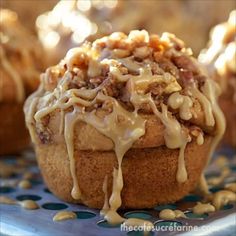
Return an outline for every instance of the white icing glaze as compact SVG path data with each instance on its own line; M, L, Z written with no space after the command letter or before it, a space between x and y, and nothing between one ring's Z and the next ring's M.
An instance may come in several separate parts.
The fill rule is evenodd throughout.
M202 106L204 111L205 117L205 121L207 126L209 126L213 127L215 125L215 121L214 116L212 111L212 107L210 102L207 98L198 88L194 87L193 86L190 90L190 91L194 97L198 99Z
M13 205L17 204L17 201L13 199L6 196L0 196L0 204L6 204Z
M196 204L193 208L193 213L201 215L201 214L210 213L215 211L215 207L209 203L202 203L198 202L197 205Z
M212 203L215 207L217 211L218 210L222 207L230 202L235 202L236 200L236 194L234 192L227 190L223 190L216 192L213 197Z
M220 90L216 82L210 79L207 79L202 87L201 86L202 93L197 89L196 88L192 88L191 93L197 98L198 98L202 105L204 109L205 113L206 125L213 126L215 125L215 135L211 144L207 163L208 164L213 153L218 144L223 136L224 132L225 132L226 124L224 116L217 102L217 99L220 94ZM207 189L207 183L203 174L202 173L200 180L199 186L202 191L207 194L209 192Z
M35 201L31 200L29 200L17 201L13 199L6 196L0 196L0 204L18 205L19 205L23 208L30 210L38 209L39 207L39 206Z
M171 95L168 100L168 104L171 108L175 109L179 109L179 114L181 119L186 120L190 120L192 117L191 109L193 105L193 103L190 97L179 94L179 92L178 92L171 94Z
M236 193L236 183L229 183L225 185L225 189L228 190L232 191L232 192Z
M181 127L180 123L174 118L168 116L168 113L167 108L163 103L162 106L162 113L159 112L156 107L153 101L149 103L153 110L154 114L155 114L160 118L162 122L165 126L164 137L166 146L171 149L173 149L180 148L178 162L178 166L177 173L176 177L178 182L182 183L186 181L187 179L187 173L185 165L184 157L184 153L187 142L190 142L189 138Z
M104 204L102 210L100 211L100 215L104 216L105 215L106 215L109 209L108 194L107 190L108 186L108 176L106 175L104 179L103 187L104 197Z
M215 126L216 124L215 131L215 135L213 141L211 145L211 149L209 153L208 161L209 163L210 158L224 134L226 126L226 123L225 118L217 102L217 99L220 94L220 89L216 83L216 82L210 79L207 79L204 84L202 88L202 90L203 94L207 97L210 102L212 109L212 114L214 115L215 119Z
M33 186L32 185L29 180L21 180L18 185L20 188L25 189L29 189Z
M39 206L35 201L31 200L22 200L24 201L19 201L18 204L19 204L24 208L30 210L34 210L39 208Z
M60 124L59 133L62 134L63 134L64 128L64 121L65 113L63 109L61 109L60 114Z
M70 219L74 219L78 217L77 216L74 212L68 211L61 211L57 213L56 213L53 218L53 221L62 221Z
M79 116L77 116L77 110L74 108L73 112L67 113L65 116L65 125L64 132L65 140L67 148L69 158L70 162L70 170L73 182L73 187L71 193L72 197L75 199L80 199L81 195L78 182L79 182L78 178L76 174L76 162L74 158L74 127L76 123L79 119Z
M183 214L185 213L179 210L163 209L159 214L159 218L163 219L172 220L178 218L186 218L185 214Z
M187 218L184 212L180 210L174 210L176 218Z
M200 177L199 183L198 186L199 189L202 194L207 195L210 193L209 190L208 186L204 173L202 173Z

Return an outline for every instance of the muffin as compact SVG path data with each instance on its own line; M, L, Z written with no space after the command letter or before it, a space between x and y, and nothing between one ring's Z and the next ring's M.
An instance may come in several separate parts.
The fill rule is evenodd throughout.
M112 217L118 208L151 208L158 204L175 202L196 188L200 180L204 184L203 172L212 152L222 136L225 128L224 117L217 104L217 98L220 92L219 86L205 75L198 63L191 55L191 50L185 47L183 42L171 34L165 33L160 37L156 35L149 35L145 30L140 31L131 31L129 35L122 33L115 33L97 40L92 43L85 43L80 47L71 49L66 56L58 65L48 68L41 78L41 85L38 90L27 99L24 109L26 118L26 123L34 143L39 166L46 184L50 190L58 197L68 202L81 202L90 207L103 208L103 212L108 220L114 222Z
M42 69L40 45L38 41L24 28L18 20L16 13L2 8L0 11L1 16L0 23L0 28L1 32L0 39L1 43L0 48L0 56L1 60L0 65L0 71L1 75L0 80L0 115L1 119L0 132L0 155L16 153L26 147L30 141L27 129L26 129L24 120L23 105L25 99L30 93L36 89L39 83L39 76Z
M211 32L210 41L207 49L203 50L199 56L199 61L204 64L207 68L210 74L220 86L222 90L222 95L220 96L219 103L225 115L226 119L227 126L224 138L225 143L236 147L236 82L236 10L231 12L231 13L227 22L225 22L214 27Z

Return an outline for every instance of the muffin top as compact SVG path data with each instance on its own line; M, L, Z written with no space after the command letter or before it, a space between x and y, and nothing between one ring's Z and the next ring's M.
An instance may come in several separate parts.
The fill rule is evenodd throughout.
M217 81L220 85L224 93L227 89L227 96L233 97L236 103L236 10L233 10L230 15L227 22L222 23L216 26L212 29L211 34L209 45L207 49L203 50L199 57L200 62L208 66L210 73Z
M0 38L0 56L1 60L0 67L1 76L0 83L0 102L4 101L5 102L23 102L26 96L30 93L36 89L39 83L39 75L43 68L42 57L42 49L39 43L35 37L31 35L27 29L19 22L17 16L15 12L5 9L1 9L0 12L1 16L0 23L0 29L1 33Z
M121 113L118 120L133 119L139 115L156 115L165 126L177 125L180 130L182 125L189 132L189 127L193 125L209 133L215 133L216 121L214 115L212 103L216 100L220 92L219 88L214 81L209 80L198 63L191 55L191 50L185 47L183 42L171 34L165 33L160 37L156 35L149 35L145 30L140 31L131 31L128 36L123 33L114 33L109 36L99 39L92 43L84 43L81 47L72 49L67 54L65 58L57 65L49 68L41 77L42 81L40 89L32 96L38 98L36 109L33 119L39 122L53 111L58 109L68 112L76 108L80 114L93 114L101 119L115 112ZM88 123L89 118L85 115L82 119Z
M191 49L185 48L184 43L173 35L165 32L161 37L154 35L149 36L145 30L140 31L132 31L128 36L123 33L115 33L97 40L93 43L84 43L81 47L72 49L67 54L65 58L57 65L48 69L42 78L45 91L52 92L63 84L67 84L66 90L91 92L94 91L100 92L107 96L115 98L128 110L134 110L136 105L132 98L133 91L139 95L143 95L150 94L158 108L163 103L167 103L168 97L175 92L179 92L184 95L188 94L187 88L194 86L199 89L207 78L195 59L191 55ZM139 104L139 109L144 112L151 112L149 105L145 104ZM89 96L84 99L91 99ZM96 109L98 104L96 103Z

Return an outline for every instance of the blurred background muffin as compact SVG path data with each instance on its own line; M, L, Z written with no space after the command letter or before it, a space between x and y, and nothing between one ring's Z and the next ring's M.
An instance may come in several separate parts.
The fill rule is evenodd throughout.
M211 32L209 44L207 49L203 50L199 56L199 61L206 65L211 76L218 82L222 89L222 94L220 98L220 104L225 114L227 122L227 127L225 135L225 142L232 145L236 147L236 9L229 14L228 21L222 23L214 27Z
M155 0L144 1L132 0L127 1L115 0L87 0L89 1L80 0L68 1L62 0L50 11L43 14L37 18L36 24L38 31L39 38L50 53L52 57L51 64L57 63L61 57L64 57L67 50L72 47L82 43L85 39L92 40L116 31L128 32L134 29L145 29L152 33L162 33L166 31L174 33L185 41L187 46L191 47L196 56L204 46L208 37L209 29L214 25L224 20L235 5L233 0L207 0L203 1L189 0L171 0L167 1Z
M115 12L118 1L117 0L107 1L63 1L58 2L52 10L44 13L37 18L36 25L39 38L48 52L50 52L49 55L51 64L57 64L65 55L69 48L79 45L85 40L93 40L102 36L107 35L113 31L110 21L113 17L113 13Z
M6 9L0 9L1 18L0 19L0 72L1 73L0 80L0 155L5 154L15 153L25 147L29 144L28 133L25 128L23 110L23 104L26 97L37 88L39 81L39 76L44 67L43 64L43 49L40 43L35 36L32 35L19 21L16 13Z
M39 14L41 14L46 11L52 8L58 1L59 0L48 0L50 1L44 0L38 0L34 1L26 0L1 0L1 8L5 8L10 9L16 12L18 16L20 21L24 24L24 26L33 32L36 33L35 26L35 21Z
M207 39L209 28L218 22L222 21L234 6L233 1L211 0L200 1L196 0L180 0L160 1L156 0L146 1L140 1L132 0L130 1L120 1L115 17L112 18L111 22L114 30L121 30L128 31L134 28L145 29L152 33L162 33L166 31L171 32L175 34L186 42L187 46L191 47L196 54L204 45ZM224 12L220 14L219 12Z

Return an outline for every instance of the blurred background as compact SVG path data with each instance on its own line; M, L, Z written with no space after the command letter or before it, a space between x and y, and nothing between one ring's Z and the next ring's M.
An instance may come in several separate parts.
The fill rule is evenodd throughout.
M145 29L152 33L161 33L165 30L175 34L184 41L188 46L192 48L195 55L198 55L201 49L205 47L209 38L209 32L212 27L220 22L226 21L230 12L236 7L234 0L60 0L62 1L54 0L1 0L1 7L11 9L18 13L19 18L24 25L38 36L48 53L51 65L57 63L65 54L69 48L80 44L85 40L93 40L97 38L112 33L110 32L119 31L128 32L133 29Z

